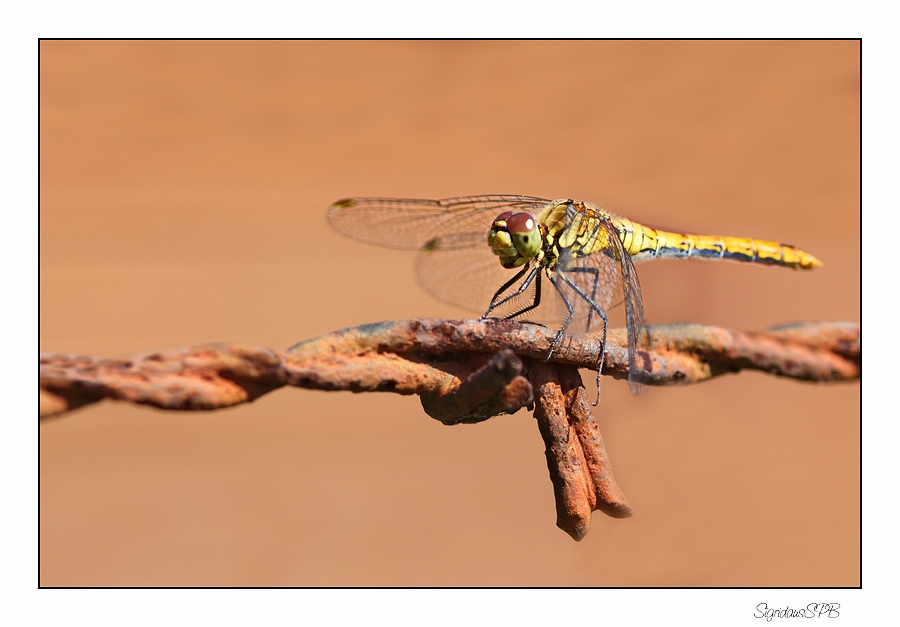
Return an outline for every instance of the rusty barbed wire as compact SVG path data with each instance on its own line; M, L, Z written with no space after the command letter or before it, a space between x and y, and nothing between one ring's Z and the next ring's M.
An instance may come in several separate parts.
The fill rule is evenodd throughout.
M632 511L614 478L603 442L577 368L596 368L602 344L596 336L569 335L548 362L545 358L556 332L540 325L502 320L440 320L414 319L349 328L297 344L281 354L266 348L223 343L153 351L118 360L43 352L40 357L40 417L46 419L107 398L174 410L212 410L244 403L285 385L323 390L378 391L419 395L426 414L446 424L475 423L525 407L533 409L544 443L557 503L557 525L578 541L588 532L591 512L598 510L615 517L629 517ZM649 385L688 384L747 368L805 381L828 382L858 380L861 376L861 334L857 324L820 322L785 325L758 332L741 332L697 325L660 325L650 327L650 347L639 355ZM619 378L628 377L626 329L610 330L603 374Z

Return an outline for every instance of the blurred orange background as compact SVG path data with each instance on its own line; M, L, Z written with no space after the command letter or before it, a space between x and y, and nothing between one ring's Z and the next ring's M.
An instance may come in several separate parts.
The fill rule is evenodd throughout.
M684 231L755 237L797 244L824 262L813 272L704 261L663 261L638 266L650 323L691 322L751 330L797 320L860 321L860 47L857 41L577 41L361 41L127 41L43 41L40 46L41 350L113 357L202 342L231 341L280 349L339 328L392 319L469 316L428 296L414 280L414 253L367 246L336 235L324 221L328 204L347 196L424 197L509 193L588 199L619 215ZM556 528L553 497L538 429L526 410L473 426L446 427L424 415L417 398L281 389L245 406L208 413L171 412L104 401L40 426L40 584L55 586L860 586L860 386L809 384L744 372L692 386L653 389L633 398L624 382L604 378L603 402L595 411L619 482L637 513L620 521L595 513L591 531L580 544Z

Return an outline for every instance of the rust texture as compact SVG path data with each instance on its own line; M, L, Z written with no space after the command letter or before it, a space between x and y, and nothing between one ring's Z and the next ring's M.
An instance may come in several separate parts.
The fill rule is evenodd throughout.
M40 412L43 417L66 411L106 398L150 405L164 409L187 410L207 410L223 408L250 401L285 384L281 356L268 349L225 344L210 344L193 347L152 351L122 359L108 359L60 354L41 354L40 359Z
M587 396L577 369L570 365L556 364L539 360L529 360L529 372L531 381L535 388L535 417L545 445L548 468L556 499L557 525L577 541L581 540L589 530L592 511L597 510L617 518L626 518L632 515L631 507L615 480L599 428L591 412Z
M414 320L363 325L342 330L295 345L282 354L264 348L219 344L153 351L121 359L47 353L40 356L41 417L55 415L107 398L146 404L165 409L191 410L216 409L254 400L260 395L286 384L319 390L380 391L422 395L426 406L448 424L477 421L531 404L518 358L544 360L556 331L536 324L491 320ZM855 380L861 377L861 344L858 324L821 322L787 325L760 332L740 332L698 325L659 325L650 327L651 347L639 355L650 385L687 384L746 368L807 381L826 382ZM551 362L595 369L602 344L596 336L568 335L553 355ZM628 376L624 329L610 329L603 374L619 378Z
M174 410L212 410L245 403L284 385L323 390L378 391L420 396L425 413L447 425L478 422L525 407L533 408L546 448L547 461L557 501L558 526L578 541L587 533L594 509L620 519L631 515L631 509L616 482L597 423L594 418L577 368L596 369L603 343L595 336L567 335L549 362L545 359L556 332L540 325L499 320L413 320L364 325L336 332L295 345L283 353L235 344L213 344L153 351L121 359L46 353L40 356L39 397L41 418L52 417L107 398ZM759 332L741 332L697 325L662 325L650 327L650 346L638 355L649 385L687 384L748 368L805 381L822 382L851 381L861 378L861 344L858 324L822 322L786 325ZM625 329L610 330L603 374L625 379L628 366Z
M510 349L502 349L460 382L457 377L446 377L440 389L422 394L421 399L423 407L428 415L448 425L480 422L496 415L513 413L523 407L531 407L533 403L532 385L522 374L523 368L522 360Z

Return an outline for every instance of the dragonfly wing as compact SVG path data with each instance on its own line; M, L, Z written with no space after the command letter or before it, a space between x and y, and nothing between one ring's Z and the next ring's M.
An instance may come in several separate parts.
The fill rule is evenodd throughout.
M416 263L416 273L423 286L440 300L480 314L486 310L498 288L515 275L515 271L502 268L497 256L493 254L487 242L486 230L434 238L425 246L421 248Z
M644 391L644 369L640 362L644 359L639 353L649 351L649 333L643 309L640 286L637 273L631 258L625 251L618 238L614 239L619 246L621 254L622 282L628 335L629 355L629 372L628 381L633 394L639 394Z
M480 232L485 246L487 233L494 218L505 210L537 212L550 201L530 196L510 195L482 195L433 200L415 199L351 198L335 202L328 211L328 219L337 230L357 240L394 248L421 249L434 239Z
M612 223L608 219L598 218L591 226L591 235L584 249L592 249L594 241L603 243L595 253L588 255L571 254L567 249L562 251L556 268L576 285L578 291L567 285L564 290L575 312L571 330L578 332L602 329L603 319L594 312L588 297L607 314L611 307L625 303L625 321L628 331L629 383L634 394L643 391L641 368L638 362L638 351L649 348L649 338L642 304L640 284L633 262L625 250ZM560 316L567 315L567 308L560 302Z
M581 333L602 329L602 318L590 305L584 296L590 298L605 313L609 313L613 302L622 302L622 291L621 274L616 261L601 253L596 253L591 256L569 260L565 264L558 265L557 271L565 274L566 278L577 286L577 290L568 285L564 285L564 292L569 303L575 310L570 326L570 332ZM570 311L561 297L557 302L557 310L560 321L565 321Z
M620 264L616 256L615 242L619 239L610 236L611 225L606 220L596 219L588 227L580 226L592 234L585 241L584 248L594 248L596 242L606 242L597 251L589 255L576 254L572 249L561 249L556 271L564 273L567 279L576 285L577 289L567 285L564 291L568 300L574 309L574 317L570 326L573 332L588 332L602 327L602 318L593 310L585 295L607 314L612 307L624 301L624 291ZM568 309L563 301L558 299L558 310L561 322L565 320L568 314Z

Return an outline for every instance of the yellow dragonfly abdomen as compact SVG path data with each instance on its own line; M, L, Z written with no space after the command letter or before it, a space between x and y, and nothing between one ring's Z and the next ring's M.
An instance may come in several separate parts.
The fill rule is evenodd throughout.
M329 219L337 229L356 239L394 247L419 249L417 272L424 285L448 302L483 311L482 318L499 313L507 319L541 314L542 279L548 281L556 293L557 313L561 324L549 348L548 359L572 324L583 333L599 329L603 344L597 369L602 371L608 325L607 310L623 303L628 339L628 381L635 394L644 386L645 372L639 353L649 347L649 336L643 310L640 285L633 261L661 258L690 258L727 259L751 263L809 269L822 265L813 255L789 245L758 239L684 234L651 228L613 215L588 202L572 199L550 200L522 195L481 195L436 200L414 199L356 198L337 201L328 212Z
M807 252L790 245L776 242L749 238L687 234L670 232L651 228L623 218L614 218L612 221L629 256L636 261L663 258L694 258L723 259L803 269L812 269L822 265L820 261Z

